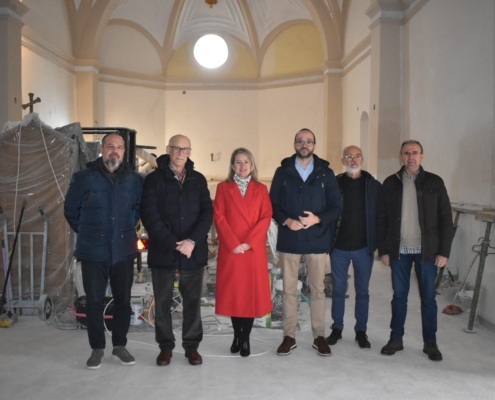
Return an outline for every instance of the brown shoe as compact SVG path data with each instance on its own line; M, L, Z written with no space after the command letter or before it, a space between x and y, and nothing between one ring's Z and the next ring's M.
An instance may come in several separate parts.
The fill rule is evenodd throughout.
M170 364L172 355L172 351L171 349L167 349L165 350L161 350L161 351L156 360L157 365L160 366L166 366Z
M193 365L198 365L202 364L202 358L198 351L194 349L195 350L186 350L185 355L186 358L188 358L190 364Z
M285 336L282 343L278 348L277 351L277 355L279 355L283 356L291 354L291 350L296 348L297 346L295 339L289 336Z
M329 356L331 355L331 351L324 337L322 336L318 336L314 341L312 347L317 350L317 354L321 356Z

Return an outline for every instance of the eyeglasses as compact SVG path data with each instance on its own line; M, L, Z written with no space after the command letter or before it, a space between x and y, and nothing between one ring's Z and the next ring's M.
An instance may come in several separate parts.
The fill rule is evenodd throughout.
M417 156L422 154L422 153L417 151L409 152L405 151L407 152L403 152L402 155L408 157L410 156L417 157Z
M172 149L172 150L175 154L179 154L181 152L184 154L188 155L191 151L191 148L187 147L186 148L182 148L177 146L169 146L171 145L167 146Z
M314 141L312 140L306 140L298 139L300 140L296 140L295 143L298 147L300 147L304 145L306 145L310 146L314 145Z
M362 155L358 154L356 155L348 154L343 157L349 160L355 159L358 160L362 159Z

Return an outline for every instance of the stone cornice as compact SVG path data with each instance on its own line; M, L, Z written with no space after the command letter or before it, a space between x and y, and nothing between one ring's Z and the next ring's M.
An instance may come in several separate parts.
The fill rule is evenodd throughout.
M9 15L13 17L22 23L22 16L30 9L26 5L17 0L0 0L0 15Z

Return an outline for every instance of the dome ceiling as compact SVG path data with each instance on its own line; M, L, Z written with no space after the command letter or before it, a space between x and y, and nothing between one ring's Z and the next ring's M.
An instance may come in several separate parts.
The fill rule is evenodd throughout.
M212 8L202 0L65 0L67 6L71 28L73 56L78 60L80 65L91 65L107 73L116 69L105 57L109 49L115 53L116 39L129 40L129 29L135 37L134 46L153 48L156 53L150 59L159 60L161 73L156 75L156 64L151 75L166 76L168 66L175 53L190 42L195 41L203 35L212 33L237 42L248 54L259 77L264 57L269 47L281 33L295 26L304 25L309 26L316 32L320 40L318 52L321 60L319 67L321 73L328 68L340 68L340 61L342 57L342 42L345 14L349 0L218 0ZM118 69L132 73L123 66ZM301 36L305 34L300 31L293 34ZM123 55L118 63L122 65Z

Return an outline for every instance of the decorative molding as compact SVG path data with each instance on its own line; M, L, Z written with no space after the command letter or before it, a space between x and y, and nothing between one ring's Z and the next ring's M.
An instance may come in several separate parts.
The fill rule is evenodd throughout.
M75 66L74 69L75 72L91 72L97 74L99 74L99 70L96 68L92 66Z
M380 11L373 17L369 26L370 30L371 29L379 23L392 23L401 24L404 17L404 12L402 11Z
M74 73L75 69L76 59L72 56L62 52L56 49L50 44L39 37L35 38L30 37L25 34L23 34L21 38L21 42L22 46L26 47L46 60L60 67L69 72Z
M324 74L339 74L343 73L344 70L342 69L328 69L324 71Z
M170 78L154 79L153 77L139 76L139 74L130 74L124 71L119 71L106 69L102 69L100 74L99 81L103 82L165 90L259 90L282 87L301 85L323 82L324 77L321 71L313 71L307 74L301 74L281 77L252 79L241 82L220 79L215 81L210 80L194 79L185 81L175 78Z
M408 22L419 10L421 10L424 5L430 1L428 0L415 0L404 12L405 16L402 22L404 24Z
M17 0L0 0L0 15L6 15L14 17L18 21L22 22L22 16L30 9L26 5L21 2Z
M367 33L369 34L361 40L357 45L342 58L341 63L344 70L345 70L365 51L371 46L371 33Z
M344 69L343 77L344 76L346 75L352 70L364 60L371 55L371 45L364 50L353 59Z

